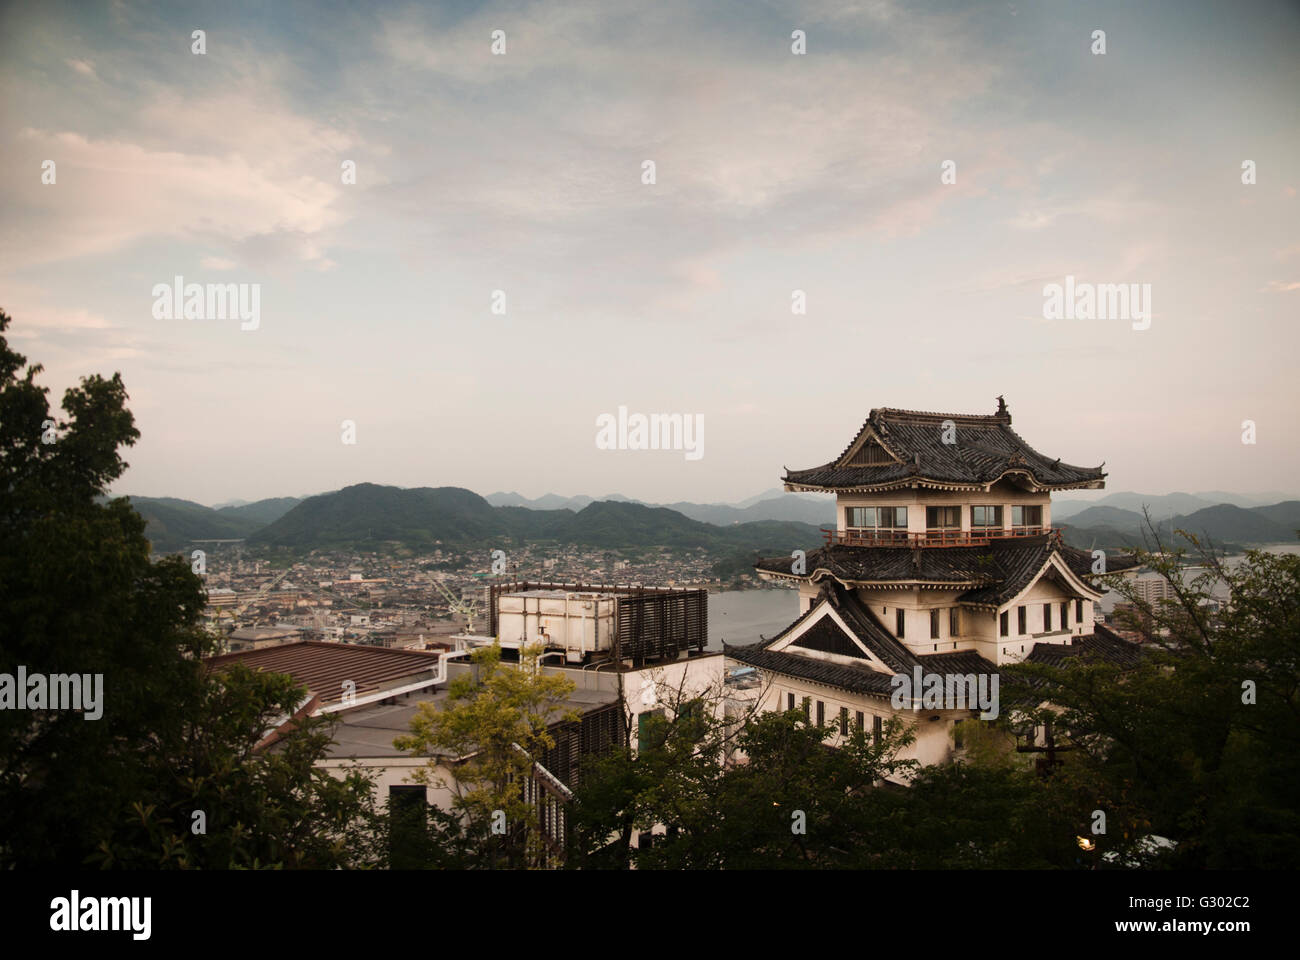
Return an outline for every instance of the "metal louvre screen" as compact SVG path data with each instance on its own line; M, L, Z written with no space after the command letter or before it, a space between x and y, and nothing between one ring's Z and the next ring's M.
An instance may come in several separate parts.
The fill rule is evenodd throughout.
M691 649L703 650L707 637L707 590L686 590L680 591L635 594L619 597L617 619L616 658L631 661L636 665L667 659L675 659L684 651Z
M569 787L577 785L581 778L581 766L584 759L606 755L612 748L625 746L624 716L621 702L616 702L589 711L577 722L567 722L553 726L550 731L555 740L555 745L544 751L540 763Z

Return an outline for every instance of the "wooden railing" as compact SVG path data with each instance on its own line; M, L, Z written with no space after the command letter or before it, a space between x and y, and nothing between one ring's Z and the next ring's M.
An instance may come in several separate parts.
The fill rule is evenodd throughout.
M1060 538L1062 528L1034 526L1005 528L942 529L928 530L924 533L914 533L903 530L881 529L852 529L841 531L821 528L827 546L843 545L876 547L881 546L932 547L959 546L983 546L996 539L1034 537L1050 534Z

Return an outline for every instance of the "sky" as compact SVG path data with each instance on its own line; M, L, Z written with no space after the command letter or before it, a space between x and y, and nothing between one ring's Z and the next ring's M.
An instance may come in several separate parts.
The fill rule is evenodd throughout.
M740 500L839 454L874 407L991 414L1003 394L1020 435L1047 456L1108 470L1110 491L1299 491L1300 203L1300 3L1195 3L591 2L380 4L54 2L0 6L0 306L13 317L9 343L37 363L55 402L85 374L122 372L141 437L114 492L215 502L318 493L358 482L631 497L652 502ZM703 419L699 452L601 448L596 422L620 409ZM1134 284L1149 292L1150 318L1047 318L1045 285ZM183 283L257 285L258 323L167 310L155 288Z

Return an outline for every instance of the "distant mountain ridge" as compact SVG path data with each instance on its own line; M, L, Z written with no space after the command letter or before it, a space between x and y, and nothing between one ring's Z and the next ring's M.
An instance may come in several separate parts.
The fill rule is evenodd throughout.
M251 542L301 546L388 540L413 544L468 542L491 536L516 540L545 540L601 546L705 546L711 549L742 550L760 541L782 549L792 531L804 531L792 546L806 547L820 540L819 528L835 524L834 499L773 489L734 504L680 502L669 504L647 504L615 494L600 498L549 494L533 499L502 491L485 497L461 488L402 488L372 484L362 484L311 497L281 497L214 508L177 498L131 497L132 505L147 519L146 533L158 552L171 552L203 539L247 539ZM1300 499L1250 506L1223 502L1202 507L1202 494L1174 493L1158 497L1120 491L1095 501L1063 500L1053 502L1052 520L1074 545L1113 547L1141 544L1144 527L1141 507L1147 504L1163 538L1179 527L1224 544L1291 542L1300 526ZM1253 499L1243 494L1219 494L1244 502Z
M580 510L594 502L622 502L669 509L695 520L716 525L725 525L765 520L798 522L831 527L835 522L835 500L828 495L786 493L780 488L774 488L735 504L682 501L667 503L649 503L612 494L597 498L586 496L565 497L549 494L531 500L513 492L488 494L485 499L494 506L517 506L537 510L565 509Z
M1300 500L1291 500L1270 505L1245 508L1224 503L1203 508L1188 514L1159 519L1152 512L1151 519L1160 538L1167 544L1172 543L1174 530L1183 530L1213 544L1249 545L1294 542L1300 529ZM1145 515L1137 511L1098 505L1089 507L1059 523L1053 510L1053 524L1064 527L1066 540L1077 546L1088 546L1093 543L1102 547L1143 545L1145 536L1150 536Z
M300 502L299 498L274 498L236 506L229 506L216 509L183 499L128 496L132 505L146 520L146 534L156 552L169 552L181 549L197 539L243 539L277 519Z
M543 510L511 505L496 506L472 491L453 487L406 489L369 484L361 484L306 499L248 538L253 543L301 548L351 545L364 542L399 542L409 546L458 545L542 541L610 548L647 547L705 548L715 550L788 549L820 537L817 527L797 522L755 521L723 527L694 520L674 510L629 502L594 501L577 511L567 509Z
M1163 519L1177 515L1189 515L1199 510L1222 504L1248 508L1278 503L1300 498L1297 494L1276 493L1249 495L1218 491L1187 493L1178 492L1162 495L1139 494L1128 491L1118 491L1093 500L1074 499L1067 497L1053 500L1052 515L1054 520L1064 520L1092 507L1105 506L1141 513L1144 507L1149 508L1153 519Z

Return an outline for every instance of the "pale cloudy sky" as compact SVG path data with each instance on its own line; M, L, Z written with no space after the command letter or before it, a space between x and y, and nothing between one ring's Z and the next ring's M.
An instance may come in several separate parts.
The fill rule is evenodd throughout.
M873 406L988 413L1004 393L1021 434L1046 454L1087 466L1106 461L1111 490L1299 490L1300 202L1300 10L1295 3L1172 3L610 2L179 5L125 2L6 5L0 22L0 305L14 317L10 342L45 368L55 396L85 373L122 371L142 435L118 491L212 502L318 492L361 481L676 500L735 500L775 485L783 466L812 467L837 455ZM596 417L618 409L704 415L704 457L596 449ZM1150 283L1154 317L1147 331L1124 320L1044 320L1043 287L1069 275L1087 283ZM155 320L152 288L179 275L188 282L261 284L261 327L245 332L237 320ZM807 31L807 55L791 54L792 30ZM791 315L794 289L807 292L807 316ZM506 316L489 311L494 289L506 291ZM206 30L207 54L192 54L192 30ZM357 444L341 443L342 420L356 421ZM494 29L506 31L506 55L490 53ZM57 183L42 185L42 161L56 161ZM641 183L642 161L656 161L657 183ZM1257 444L1240 442L1245 419L1256 421ZM1242 161L1255 161L1257 183L1242 184ZM1106 55L1091 53L1095 29L1105 30ZM343 161L356 161L357 183L342 183ZM946 160L956 163L956 184L940 183Z

